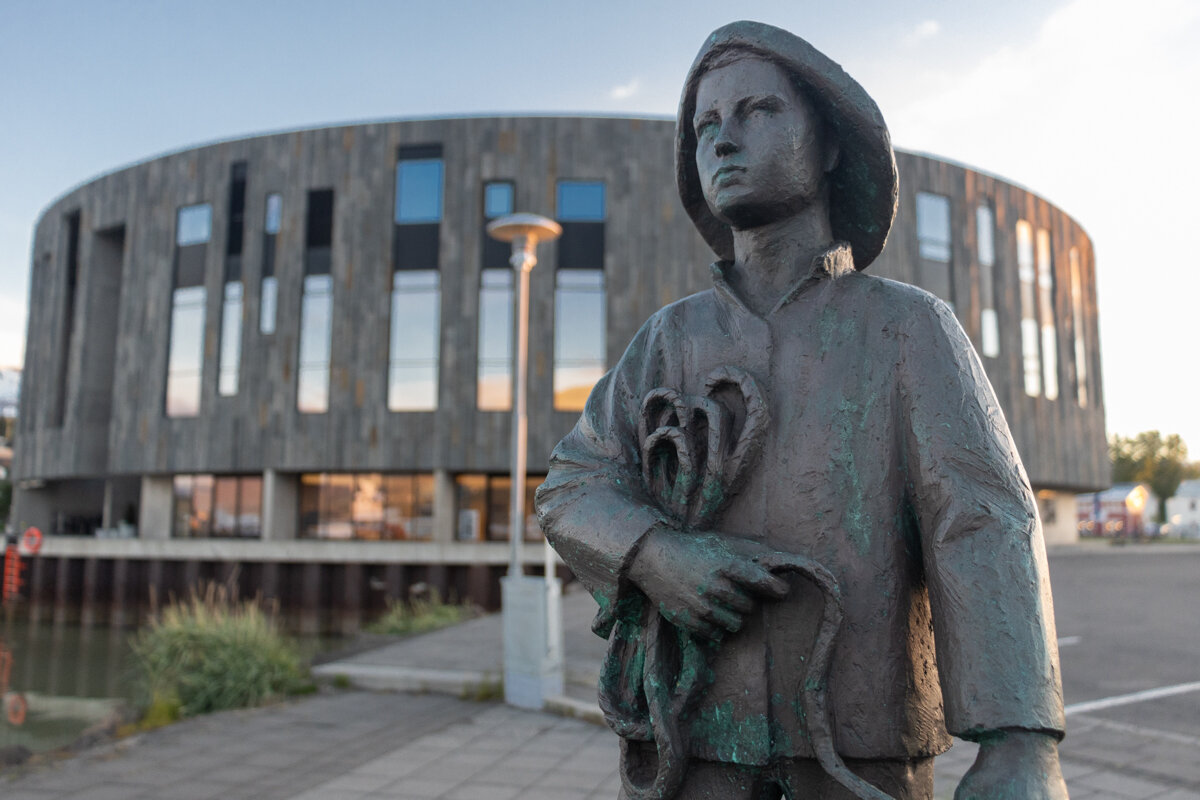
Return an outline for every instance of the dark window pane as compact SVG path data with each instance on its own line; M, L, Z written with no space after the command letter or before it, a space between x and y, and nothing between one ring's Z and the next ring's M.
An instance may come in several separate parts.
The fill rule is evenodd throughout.
M393 264L395 270L424 270L437 269L439 265L439 249L440 225L433 224L394 225L394 241Z
M563 222L562 226L563 232L558 242L558 269L600 270L604 268L604 249L605 227L604 223L586 222Z
M308 191L308 204L306 218L306 247L311 249L330 247L332 243L333 211L334 207L334 194L332 188Z

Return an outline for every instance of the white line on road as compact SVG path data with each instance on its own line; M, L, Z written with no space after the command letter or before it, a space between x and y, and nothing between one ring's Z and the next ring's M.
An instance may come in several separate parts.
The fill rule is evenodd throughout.
M1140 691L1129 694L1116 696L1078 703L1068 706L1064 709L1066 714L1083 713L1163 698L1192 692L1200 690L1200 681Z
M1075 645L1081 643L1082 637L1080 636L1069 636L1058 638L1057 643L1059 647L1065 647Z

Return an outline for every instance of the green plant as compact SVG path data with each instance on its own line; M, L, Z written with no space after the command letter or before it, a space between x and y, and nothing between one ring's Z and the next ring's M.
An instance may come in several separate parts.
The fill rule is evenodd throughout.
M390 635L410 635L427 632L458 623L475 615L476 611L471 605L444 602L435 590L426 598L415 598L406 603L399 601L389 601L388 608L380 618L365 628L370 633Z
M161 722L218 710L250 706L301 690L308 680L295 645L282 635L273 614L256 601L236 601L225 588L210 583L203 593L193 590L187 600L169 602L133 640L133 650L142 690L149 706L147 716Z

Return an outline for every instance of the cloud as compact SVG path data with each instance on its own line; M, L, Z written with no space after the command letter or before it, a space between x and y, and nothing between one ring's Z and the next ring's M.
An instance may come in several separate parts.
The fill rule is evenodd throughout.
M941 30L941 24L936 20L931 19L920 22L905 38L905 43L911 46L931 38L939 34Z
M609 93L610 98L616 100L626 100L636 95L639 91L641 87L641 82L640 78L635 77L625 84L619 85L612 88Z
M1200 4L1183 0L1145 0L1135 7L1117 0L1074 0L1054 11L1028 38L981 56L971 69L938 72L920 94L909 93L886 112L897 144L968 162L1023 184L1074 216L1091 236L1096 250L1106 409L1109 429L1127 434L1159 426L1200 447L1200 422L1188 391L1146 391L1146 386L1189 380L1172 343L1191 341L1187 321L1195 317L1195 297L1200 296L1200 272L1185 266L1196 251L1193 221L1196 186L1200 186L1200 160L1193 155L1200 116L1188 93L1200 80L1200 56L1193 45L1200 31Z

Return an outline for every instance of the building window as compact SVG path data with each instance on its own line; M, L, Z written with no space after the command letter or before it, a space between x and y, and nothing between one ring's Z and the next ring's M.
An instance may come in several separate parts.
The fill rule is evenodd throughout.
M995 304L995 229L994 212L990 206L981 205L976 208L976 230L977 258L979 266L980 294L980 323L982 354L986 357L998 357L1000 350L999 337L998 316Z
M443 166L441 145L402 146L399 151L396 171L395 214L387 404L390 411L430 411L437 409L440 305L439 246L443 199Z
M477 407L481 410L508 410L512 406L513 296L514 275L508 260L511 252L511 244L493 239L484 230L483 237L482 268L480 281L479 306L477 381ZM513 213L515 187L511 181L494 181L485 184L483 200L485 230L488 221Z
M1055 302L1055 282L1050 233L1045 229L1038 229L1036 246L1038 297L1041 337L1041 354L1043 370L1043 385L1045 398L1052 400L1057 399L1059 391L1057 351L1057 336Z
M558 245L558 269L556 274L554 362L553 392L555 410L574 411L582 410L590 390L606 369L606 305L604 265L605 215L606 211L605 186L601 181L558 181L556 212L564 230Z
M1084 329L1083 298L1083 287L1079 254L1078 248L1072 247L1069 252L1069 263L1071 276L1072 324L1074 336L1075 381L1077 402L1080 407L1088 407L1087 375L1087 353Z
M177 538L258 538L261 534L262 498L262 478L254 476L176 475L174 479L174 507L172 535Z
M237 162L232 165L229 202L229 216L226 247L225 280L224 284L218 372L218 393L223 396L235 395L238 391L243 307L242 257L244 230L246 179L246 162Z
M429 411L437 409L440 296L438 270L406 270L394 272L391 308L391 328L387 402L390 411Z
M456 477L456 505L458 512L455 537L460 541L507 541L509 537L512 484L509 475L461 474ZM544 475L533 475L526 478L524 540L539 540L543 535L537 523L533 502L535 490L545 479Z
M605 298L604 273L599 270L559 270L556 276L554 362L554 409L572 411L582 410L592 387L605 372Z
M224 287L218 389L221 396L231 396L237 394L239 378L243 300L242 284L240 280L227 282Z
M406 269L437 269L439 265L439 241L443 202L443 166L441 145L402 146L398 152L395 182L394 234L393 243L393 268L397 270Z
M306 242L298 365L297 408L301 413L323 413L328 410L333 304L331 266L331 252L333 217L333 190L316 190L308 192L308 206L306 216Z
M206 295L204 280L207 245L211 236L211 205L202 204L180 208L177 215L174 281L168 353L165 408L167 417L191 417L199 414L201 392L201 378L203 371Z
M265 209L263 251L261 279L259 324L261 333L269 335L275 333L278 297L278 284L275 272L275 257L282 216L282 196L278 193L271 193L266 196Z
M512 400L513 308L513 271L509 269L484 269L481 274L479 310L477 389L477 407L482 410L511 410Z
M1036 299L1033 227L1026 220L1019 220L1016 225L1018 275L1020 286L1021 331L1024 386L1027 395L1036 397L1041 394L1041 364L1039 350Z
M300 535L304 538L325 539L392 540L429 540L433 538L434 481L431 473L403 474L360 473L354 474L319 473L301 475L300 510Z
M916 199L918 246L920 258L918 279L921 286L947 302L953 304L953 275L950 267L951 257L951 219L949 197L925 192L917 192Z
M328 409L332 322L332 279L330 275L305 276L301 309L297 402L298 410L303 413L325 413Z

